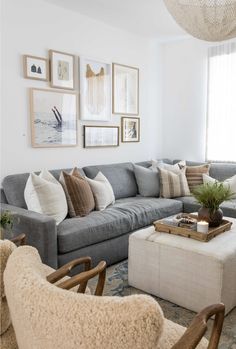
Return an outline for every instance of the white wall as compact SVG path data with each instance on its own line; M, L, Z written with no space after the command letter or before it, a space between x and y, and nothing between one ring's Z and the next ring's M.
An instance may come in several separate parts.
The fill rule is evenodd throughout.
M163 156L174 159L183 159L201 161L205 160L206 124L207 98L207 50L208 44L193 38L163 44L163 100L162 104L163 120Z
M145 39L102 24L79 14L47 3L41 0L2 0L3 6L3 15L2 28L3 32L2 51L2 87L1 92L3 102L2 106L1 163L1 177L14 173L39 170L43 168L57 168L70 167L74 165L82 166L92 164L142 160L159 157L162 151L161 131L161 100L160 96L161 80L161 73L160 64L156 64L161 56L159 46ZM30 142L30 122L28 92L29 87L48 88L48 83L23 78L22 54L29 54L37 56L47 57L49 48L87 57L96 58L110 62L117 62L140 67L140 107L141 129L141 142L136 144L121 144L119 148L91 149L82 149L82 122L79 123L79 146L74 148L52 148L40 149L32 148ZM114 115L110 124L120 125L120 117Z

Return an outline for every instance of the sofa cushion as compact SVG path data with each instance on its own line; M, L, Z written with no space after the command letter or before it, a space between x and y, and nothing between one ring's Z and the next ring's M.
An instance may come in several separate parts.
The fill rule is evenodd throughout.
M23 208L27 208L27 206L24 197L24 192L27 180L28 180L29 174L30 173L24 173L22 174L16 174L7 176L3 179L2 186L3 189L6 196L6 198L9 204L12 205ZM72 170L73 169L59 169L57 170L50 170L50 172L58 181L61 171L63 170L68 172ZM80 173L84 175L83 169L79 169ZM34 173L39 174L39 171Z
M84 171L87 177L93 179L98 173L100 171L103 173L110 183L113 189L114 193L116 199L135 196L137 195L137 186L134 174L133 167L132 163L121 163L119 164L110 164L106 165L88 166L83 168Z
M191 196L188 196L184 197L176 198L176 200L181 200L179 201L183 202L183 206L184 212L190 213L191 212L196 212L199 210L200 206L200 204L196 202L196 200ZM223 211L224 216L226 216L236 218L236 199L228 201L225 202L220 206Z
M156 220L178 213L182 211L182 203L178 201L174 200L155 198L144 198L140 196L128 198L117 200L114 206L108 208L101 212L92 212L86 217L79 217L67 219L60 223L58 227L58 245L59 253L65 253L90 245L117 237L151 224Z
M224 181L226 179L235 175L236 173L236 164L234 163L212 163L214 162L210 163L210 168L209 175L214 178L220 181ZM189 166L196 166L206 164L206 162L202 162L186 161L186 165ZM179 160L174 160L173 163L179 162Z
M158 172L148 168L144 168L143 166L135 165L134 166L134 171L138 187L139 194L144 197L158 197L160 193L160 179L159 174Z

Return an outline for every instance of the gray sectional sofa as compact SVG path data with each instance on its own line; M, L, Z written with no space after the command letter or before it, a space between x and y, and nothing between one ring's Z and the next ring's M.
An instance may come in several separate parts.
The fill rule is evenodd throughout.
M19 219L14 228L14 235L23 232L27 235L27 242L38 249L43 262L55 268L64 264L72 259L87 255L91 256L95 264L102 259L106 260L108 265L112 264L127 258L128 252L128 238L131 232L152 224L154 220L160 219L183 211L188 212L196 211L199 207L192 197L187 197L172 199L141 197L139 194L132 163L116 164L84 167L80 172L93 179L100 170L107 177L113 188L116 200L114 205L101 212L94 211L86 217L67 218L57 226L54 220L44 215L27 210L24 198L24 189L29 173L12 175L5 177L2 183L1 196L1 210L11 210ZM210 174L215 179L223 180L236 174L236 164L227 164L212 164ZM236 200L222 204L223 211L225 215L236 218ZM52 170L51 173L58 179L61 170ZM151 163L147 161L137 164L148 168ZM188 165L195 165L199 163L187 162ZM173 163L171 160L163 159L167 163Z

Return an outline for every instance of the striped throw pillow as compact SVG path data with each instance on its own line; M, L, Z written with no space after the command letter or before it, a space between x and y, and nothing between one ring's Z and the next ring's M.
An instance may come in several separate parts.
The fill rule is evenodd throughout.
M71 217L75 217L77 216L82 217L88 215L95 207L95 202L92 191L89 184L86 179L82 176L77 168L74 168L71 173L67 173L64 171L61 172L59 181L64 189L67 200L69 215Z
M160 176L160 190L161 194L160 196L164 198L172 198L184 196L189 196L190 192L188 184L185 173L185 168L184 168L178 173L174 173L173 171L169 171L161 168L159 168Z
M203 164L205 165L195 166L187 166L186 169L186 176L188 183L190 191L192 192L195 187L200 185L203 184L203 174L205 174L209 175L210 164Z

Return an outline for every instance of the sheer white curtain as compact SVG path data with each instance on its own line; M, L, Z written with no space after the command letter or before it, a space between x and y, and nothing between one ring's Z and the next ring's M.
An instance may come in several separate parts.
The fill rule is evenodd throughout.
M231 43L209 48L209 69L208 92L208 118L207 141L207 160L226 161L236 161L236 43Z

